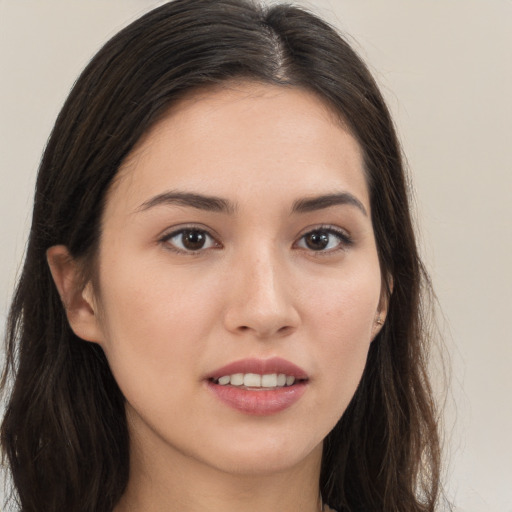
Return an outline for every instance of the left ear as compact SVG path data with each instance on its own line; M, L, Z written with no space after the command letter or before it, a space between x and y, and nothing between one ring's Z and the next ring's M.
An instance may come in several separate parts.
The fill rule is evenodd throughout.
M389 307L389 303L393 292L393 279L390 275L384 282L384 286L382 288L378 308L376 312L372 329L371 340L373 341L378 334L381 330L385 322L387 315Z

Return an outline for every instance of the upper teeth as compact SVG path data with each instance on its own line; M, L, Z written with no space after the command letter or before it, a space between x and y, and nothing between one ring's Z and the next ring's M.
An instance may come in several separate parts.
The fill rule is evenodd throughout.
M221 385L226 385L230 384L234 386L256 387L271 388L289 386L295 383L295 377L282 374L265 374L263 375L251 373L238 373L219 377L216 382Z

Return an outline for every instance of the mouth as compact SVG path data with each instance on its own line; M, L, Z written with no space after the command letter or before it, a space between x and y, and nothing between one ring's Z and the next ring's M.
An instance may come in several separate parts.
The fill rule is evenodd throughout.
M245 414L256 415L266 415L278 413L290 407L300 399L306 390L309 378L304 370L290 362L280 358L273 358L268 360L254 359L248 359L237 361L216 370L206 377L207 386L220 401L231 408Z
M224 375L215 379L213 378L209 381L222 386L234 386L241 389L260 390L268 390L279 389L292 386L297 382L297 383L306 381L308 379L298 379L292 375L287 375L283 373L276 374L276 373L269 374L245 373L236 373L229 375Z

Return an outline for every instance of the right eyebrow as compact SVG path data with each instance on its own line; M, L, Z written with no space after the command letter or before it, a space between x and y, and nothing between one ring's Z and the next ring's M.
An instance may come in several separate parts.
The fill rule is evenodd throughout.
M168 191L153 197L141 204L134 212L145 211L154 207L164 205L175 205L191 207L202 210L223 213L234 213L237 209L235 204L225 199L214 196L210 196L201 194L177 191Z

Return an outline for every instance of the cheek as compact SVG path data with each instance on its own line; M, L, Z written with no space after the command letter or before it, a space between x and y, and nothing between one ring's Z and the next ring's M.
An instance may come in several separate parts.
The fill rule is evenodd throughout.
M353 278L340 280L336 286L331 285L312 296L308 308L310 312L310 321L306 325L309 330L309 337L314 341L316 353L320 359L321 369L326 387L326 402L337 403L338 418L346 408L356 390L364 369L372 337L373 329L380 298L380 274L370 267L366 272L355 274Z
M212 306L217 302L207 295L207 287L199 288L194 287L181 278L178 272L160 271L158 265L152 265L149 269L139 265L137 269L120 264L116 267L110 267L109 278L102 290L101 303L104 318L103 327L104 337L102 345L113 372L120 384L136 378L141 382L149 383L164 380L160 385L176 386L181 385L183 373L192 366L201 350L201 341L207 339L207 334L211 327L211 322L216 316Z
M367 345L370 341L373 328L379 305L381 290L380 272L378 266L365 266L360 271L348 273L325 281L322 286L317 286L313 293L309 295L307 308L313 323L326 334L331 343L339 349L346 347L356 349L360 344ZM334 342L337 338L338 342Z
M200 383L197 377L197 364L203 349L202 341L207 339L205 333L208 329L207 311L198 311L200 307L196 293L184 294L180 283L164 278L149 282L150 276L142 273L140 279L120 280L115 287L112 281L108 294L103 297L106 325L103 347L112 372L123 394L132 408L137 411L152 425L165 425L169 423L168 410L171 403L173 410L180 410L184 417L193 415L192 402L186 399L196 393ZM198 316L202 316L203 323L197 321Z

